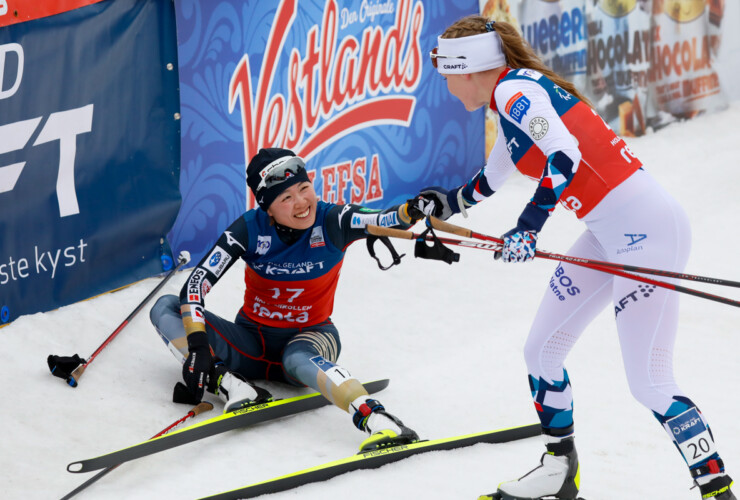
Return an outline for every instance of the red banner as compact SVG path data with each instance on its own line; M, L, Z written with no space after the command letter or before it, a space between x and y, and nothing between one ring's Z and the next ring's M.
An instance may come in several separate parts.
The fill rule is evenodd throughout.
M50 16L100 2L101 0L0 0L0 27L6 26L32 20Z

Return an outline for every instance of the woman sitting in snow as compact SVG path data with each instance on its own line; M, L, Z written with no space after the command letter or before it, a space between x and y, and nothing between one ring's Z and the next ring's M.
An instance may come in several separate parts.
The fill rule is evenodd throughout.
M150 312L151 321L161 335L174 345L176 339L187 338L187 353L181 339L184 361L182 375L191 397L200 402L205 390L218 395L226 402L225 411L270 399L270 394L246 380L274 380L300 386L305 385L319 391L332 403L351 414L355 426L371 435L360 446L361 451L419 440L417 434L384 409L383 405L370 397L361 383L336 363L341 347L337 329L331 320L335 292L346 249L350 243L367 237L365 227L369 224L407 228L424 215L405 204L384 210L371 210L355 205L338 205L319 201L301 158L288 149L260 149L247 166L247 183L259 205L236 219L219 238L213 247L191 272L178 297L171 295L161 297ZM244 303L232 323L204 309L204 297L239 257L246 262Z

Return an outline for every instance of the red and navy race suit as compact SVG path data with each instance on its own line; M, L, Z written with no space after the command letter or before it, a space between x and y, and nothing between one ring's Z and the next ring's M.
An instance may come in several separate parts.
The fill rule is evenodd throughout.
M337 205L318 202L315 224L310 228L302 231L289 230L288 244L284 241L268 215L261 209L250 210L235 220L219 238L208 254L198 263L180 292L181 311L186 332L205 331L205 320L203 311L204 299L210 289L239 257L246 262L245 280L246 288L242 313L253 322L271 327L294 329L318 324L328 319L333 309L334 295L347 245L366 236L365 227L369 224L406 229L408 225L399 220L397 206L383 211L372 210L356 205Z
M559 202L569 209L575 211L578 218L583 218L612 190L641 167L641 162L631 154L626 145L590 107L535 70L509 68L503 72L494 88L490 106L499 115L499 133L486 166L463 187L462 195L467 204L474 204L497 191L514 168L538 182L537 189L519 220L520 229L539 231L549 215Z
M576 256L681 272L687 263L690 245L690 225L682 207L648 174L627 147L590 107L537 71L526 69L504 70L493 91L490 108L498 113L499 133L486 165L462 190L463 199L471 205L496 192L514 169L539 182L534 194L519 218L517 229L539 231L558 202L562 204L586 223L587 229L566 253ZM562 262L552 275L524 347L531 391L543 428L557 429L560 434L573 430L573 395L564 360L589 323L611 302L614 306L622 358L632 394L657 417L676 444L695 477L724 471L705 418L677 385L671 366L678 322L678 298L675 292ZM691 443L703 440L700 452Z

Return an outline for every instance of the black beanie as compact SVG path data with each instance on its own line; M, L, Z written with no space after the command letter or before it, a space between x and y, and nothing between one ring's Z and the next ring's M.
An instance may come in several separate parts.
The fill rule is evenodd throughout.
M295 153L287 149L277 148L263 148L252 158L247 167L247 183L259 205L262 209L266 211L274 200L286 189L295 184L309 180L304 164L303 160L296 156ZM298 161L292 170L294 175L289 176L270 187L264 186L260 189L260 184L264 176L268 172L262 172L275 164L280 165L292 157L296 158ZM277 160L284 160L281 162Z

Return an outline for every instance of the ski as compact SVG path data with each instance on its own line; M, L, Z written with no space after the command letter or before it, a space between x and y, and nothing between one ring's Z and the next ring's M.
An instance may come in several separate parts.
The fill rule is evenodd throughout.
M284 491L315 482L325 481L341 474L357 470L377 468L390 463L402 460L410 456L432 451L457 449L480 443L501 443L541 435L541 424L534 424L442 439L420 441L415 443L380 449L359 454L256 484L203 498L200 500L226 500L250 498Z
M320 393L309 394L246 407L210 419L183 429L113 452L93 458L70 463L67 467L68 471L74 473L84 473L117 465L227 431L268 421L323 407L332 404ZM381 391L389 385L388 378L363 384L368 393L372 394Z

